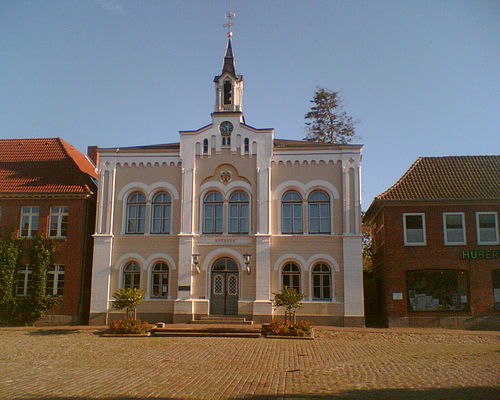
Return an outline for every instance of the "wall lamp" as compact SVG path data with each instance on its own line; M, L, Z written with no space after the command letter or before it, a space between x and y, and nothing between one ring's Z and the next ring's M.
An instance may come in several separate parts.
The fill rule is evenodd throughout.
M192 254L192 263L195 268L197 273L199 274L200 272L199 262L200 260L200 254L195 253L197 254Z
M250 274L251 274L250 264L252 255L247 253L243 255L244 262L246 266L247 273Z

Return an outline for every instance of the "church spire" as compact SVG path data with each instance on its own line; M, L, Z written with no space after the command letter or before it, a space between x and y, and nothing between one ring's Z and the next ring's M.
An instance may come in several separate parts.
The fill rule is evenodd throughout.
M232 47L231 38L229 38L228 41L224 58L224 61L221 75L225 74L223 73L228 73L235 77L236 77Z

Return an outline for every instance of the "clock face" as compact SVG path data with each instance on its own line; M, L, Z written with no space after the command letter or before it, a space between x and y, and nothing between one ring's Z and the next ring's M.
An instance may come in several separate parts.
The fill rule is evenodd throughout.
M219 128L220 132L223 136L229 136L233 130L233 125L231 122L227 121L224 121L220 124Z

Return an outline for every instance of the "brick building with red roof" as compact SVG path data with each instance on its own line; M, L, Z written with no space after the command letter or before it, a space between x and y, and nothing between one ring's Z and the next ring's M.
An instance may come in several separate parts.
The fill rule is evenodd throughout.
M51 295L62 296L62 302L40 323L62 324L87 323L90 297L90 281L94 225L97 184L95 168L91 160L60 138L46 139L10 139L0 140L0 231L4 234L12 234L16 237L28 240L37 232L48 238L53 239L56 245L54 264L49 271L47 289ZM15 290L17 295L22 296L26 295L29 287L30 269L25 265L19 268Z
M364 221L370 225L372 240L372 256L374 275L378 283L378 293L365 289L367 319L378 311L382 321L389 326L423 326L499 328L500 302L500 256L498 215L500 211L500 156L459 156L453 157L422 157L415 162L396 184L374 199L366 213Z

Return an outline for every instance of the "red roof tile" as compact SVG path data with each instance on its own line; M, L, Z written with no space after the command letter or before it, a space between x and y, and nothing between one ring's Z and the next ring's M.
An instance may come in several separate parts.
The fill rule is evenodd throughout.
M377 200L500 200L500 156L450 156L446 157L420 157L397 182L385 192L375 198Z
M49 138L47 139L10 139L0 140L0 195L5 194L27 193L34 194L56 193L67 194L81 194L95 192L95 184L91 178L97 178L93 164L80 152L60 138Z

